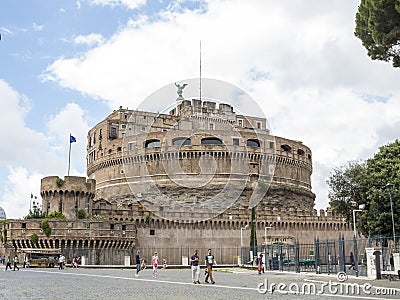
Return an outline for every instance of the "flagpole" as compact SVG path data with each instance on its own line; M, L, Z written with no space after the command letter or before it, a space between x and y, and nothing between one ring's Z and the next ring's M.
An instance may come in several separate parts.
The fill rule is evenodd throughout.
M68 174L67 176L69 176L70 170L70 163L71 149L71 143L72 145L71 140L71 134L70 134L69 149L68 165L68 171L67 175Z

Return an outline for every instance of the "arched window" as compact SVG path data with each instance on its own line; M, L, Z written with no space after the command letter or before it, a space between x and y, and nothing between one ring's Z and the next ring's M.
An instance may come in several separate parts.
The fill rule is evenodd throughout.
M284 151L288 152L291 151L292 148L288 145L287 144L283 144L282 146L281 144L281 150Z
M298 149L297 151L298 155L304 155L305 153L305 151L301 149Z
M251 139L247 140L247 143L246 143L248 147L260 147L260 141L256 139Z
M191 139L189 138L177 138L173 139L173 145L176 146L184 146L191 145Z
M159 148L160 146L160 141L158 140L147 140L145 143L145 148Z
M201 144L204 145L221 145L222 143L223 142L219 139L215 137L212 137L208 138L204 138L201 140Z

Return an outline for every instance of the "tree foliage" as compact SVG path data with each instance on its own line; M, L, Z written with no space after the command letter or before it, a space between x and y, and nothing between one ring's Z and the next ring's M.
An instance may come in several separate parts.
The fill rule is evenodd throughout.
M361 0L356 17L356 22L355 35L362 41L363 45L367 50L370 57L374 60L391 61L394 67L400 67L400 0Z
M400 220L399 216L400 210L400 140L396 141L380 148L378 153L364 162L352 162L347 165L333 171L327 181L329 188L329 194L330 204L333 210L346 216L348 222L352 221L352 210L357 209L359 204L365 204L365 208L362 212L357 214L357 229L362 232L365 236L373 236L377 235L388 236L393 236L392 227L390 196L391 194L396 232L400 234ZM393 185L387 188L389 182Z

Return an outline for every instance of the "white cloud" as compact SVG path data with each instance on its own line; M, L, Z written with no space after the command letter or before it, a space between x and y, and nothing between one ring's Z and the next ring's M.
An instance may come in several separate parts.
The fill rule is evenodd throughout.
M93 33L92 34L86 35L80 35L76 36L73 40L75 44L84 44L90 46L97 45L102 43L104 39L103 39L102 35Z
M399 136L395 126L400 120L400 74L389 64L370 60L359 40L354 37L354 21L357 3L340 0L327 2L318 0L302 1L261 1L209 1L206 12L182 11L163 11L156 22L142 16L136 21L130 20L126 28L121 30L105 43L81 56L59 59L48 67L43 78L55 81L64 86L106 101L111 109L120 106L136 106L147 96L156 89L174 81L198 76L199 64L199 40L202 40L203 76L227 81L245 89L260 103L274 130L274 134L302 141L312 149L314 165L313 183L319 206L327 203L325 182L328 169L349 160L364 159L376 152L378 146ZM369 102L361 95L372 95L389 98L384 102ZM116 1L96 1L106 5Z
M9 174L7 180L7 184L4 193L0 199L1 207L5 210L7 218L20 218L28 214L31 203L31 201L39 201L41 204L40 189L40 181L44 176L39 173L30 173L26 168L20 167L8 167ZM36 199L31 199L31 193L38 198Z
M98 5L109 6L113 7L122 5L127 7L130 9L135 9L145 4L146 2L146 0L86 0L92 5Z
M0 118L4 125L0 129L0 140L4 142L0 150L0 166L4 166L0 172L8 172L7 179L2 188L5 192L0 198L0 206L4 208L8 217L17 218L27 214L29 207L29 197L31 192L38 196L40 191L40 179L44 176L41 174L63 176L67 174L68 160L69 138L70 131L77 138L77 142L73 145L71 153L71 170L70 175L85 176L85 154L86 136L88 128L87 122L83 118L84 112L79 106L73 103L68 104L56 115L49 118L47 125L47 133L41 133L26 126L25 121L29 114L31 102L25 96L20 94L2 80L0 80Z
M43 25L39 25L34 22L32 26L32 27L34 30L35 31L41 31L45 28L44 27Z

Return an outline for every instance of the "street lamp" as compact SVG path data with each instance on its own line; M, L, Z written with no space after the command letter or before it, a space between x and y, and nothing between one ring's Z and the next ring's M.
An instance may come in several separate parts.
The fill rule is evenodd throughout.
M265 246L267 246L267 229L271 229L273 228L273 224L271 223L270 222L269 226L265 227L264 230L264 234Z
M267 229L269 229L273 228L273 224L271 223L270 222L268 226L264 228L264 234L265 244L265 248L264 253L266 270L268 269L269 261L269 256L267 250Z
M396 249L396 244L395 227L394 219L393 208L392 198L391 194L390 189L393 185L392 183L388 182L386 185L387 190L389 195L391 208L392 227L393 234L394 246L395 251Z
M240 244L241 248L240 246L241 254L241 262L242 264L243 256L243 232L242 234L243 230L244 230L250 225L246 224L244 228L243 226L240 230Z
M355 239L357 237L356 224L356 214L354 213L362 211L365 208L365 204L361 204L360 206L359 204L359 209L354 209L353 212L353 221L354 235Z
M362 211L365 207L365 204L361 204L360 206L359 204L359 209L354 209L353 212L353 216L354 234L354 252L355 252L354 256L354 260L356 276L357 278L359 274L358 263L358 253L357 240L356 221L356 214L354 213Z

